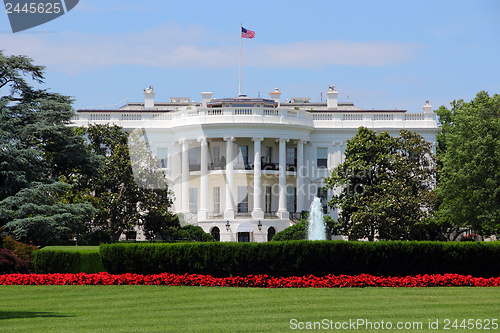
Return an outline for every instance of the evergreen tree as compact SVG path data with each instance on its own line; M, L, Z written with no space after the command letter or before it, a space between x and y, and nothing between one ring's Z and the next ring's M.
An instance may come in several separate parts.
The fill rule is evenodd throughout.
M76 134L68 125L75 114L71 106L72 98L35 88L27 81L27 77L35 84L43 84L43 67L33 64L32 60L24 56L6 56L0 50L0 205L5 213L2 217L1 226L8 223L7 231L26 241L31 241L41 233L27 232L28 217L31 230L41 229L50 224L49 229L43 231L46 235L42 237L44 241L63 240L62 229L66 232L66 237L77 228L73 222L84 223L80 208L86 212L86 221L90 221L92 209L86 206L73 206L63 201L46 201L32 200L26 207L26 198L38 191L42 193L56 193L59 199L63 196L62 192L68 190L67 186L62 187L58 181L62 179L66 180L86 174L91 174L97 170L98 161L85 148L82 137ZM54 217L63 215L68 221ZM54 203L56 211L48 207ZM29 211L29 216L24 213Z
M89 202L71 203L66 200L65 195L69 189L70 185L60 182L53 182L48 184L39 183L31 184L31 188L26 188L0 202L0 215L6 231L17 239L25 243L32 243L38 246L52 245L66 243L73 237L77 237L81 234L85 234L90 226L89 216L95 215L96 210Z

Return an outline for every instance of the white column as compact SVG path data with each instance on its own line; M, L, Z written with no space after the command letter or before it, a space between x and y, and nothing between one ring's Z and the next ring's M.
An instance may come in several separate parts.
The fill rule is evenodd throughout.
M225 137L224 139L226 142L226 194L225 196L226 198L224 215L224 219L234 219L234 211L233 188L233 141L236 139L233 137Z
M197 140L201 143L201 162L200 191L200 208L198 214L198 220L206 220L208 213L208 144L206 138L201 138Z
M304 159L303 149L304 145L302 140L297 140L297 163L296 180L296 184L297 190L296 188L297 198L297 211L300 212L305 209L304 204L306 193L304 187L303 177Z
M184 139L185 140L181 140L181 151L182 156L181 161L181 213L189 213L189 154L188 156L189 145L188 141Z
M254 142L254 186L253 205L252 218L257 219L264 219L264 213L262 209L262 197L261 192L262 194L261 181L261 143L263 139L264 138L251 138Z
M280 137L279 142L279 205L277 214L280 219L289 219L289 214L286 208L286 142L289 140Z

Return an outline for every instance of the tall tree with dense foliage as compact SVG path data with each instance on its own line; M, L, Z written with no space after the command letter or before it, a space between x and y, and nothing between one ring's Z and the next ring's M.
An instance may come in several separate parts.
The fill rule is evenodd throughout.
M335 194L329 203L331 207L340 209L338 222L342 233L349 236L349 239L389 240L429 239L426 229L426 220L434 214L434 196L432 191L435 181L434 157L429 144L420 135L401 129L399 137L392 137L386 132L379 134L372 130L360 126L356 135L346 143L345 162L337 166L326 180L327 187L335 190Z
M89 216L96 214L96 209L88 202L69 203L65 197L71 185L61 182L53 182L48 184L38 183L21 190L15 195L0 201L0 219L6 222L3 228L16 239L26 243L31 243L39 246L65 244L72 238L77 238L82 234L87 233L90 226Z
M486 236L494 234L500 235L500 95L496 94L491 97L483 91L478 93L474 99L468 103L461 100L451 102L451 109L441 106L437 112L442 129L438 137L438 158L443 167L440 173L439 197L442 202L438 211L438 221L452 230L458 231L462 228L472 228L476 233Z
M54 217L54 211L50 212L47 203L34 200L29 203L29 210L25 204L28 191L40 191L48 196L51 191L61 195L58 181L71 178L82 174L93 174L96 170L97 162L92 154L86 151L82 138L67 126L74 115L71 98L36 88L30 84L43 84L43 66L34 65L32 60L24 56L6 56L0 50L0 205L2 209L12 211L2 215L1 225L7 224L5 231L23 238L26 241L36 241L32 233L23 233L28 227L27 217L34 229L41 228L50 216ZM76 206L63 206L70 203L57 201L58 207L67 214L76 213ZM55 234L46 237L46 239L62 238L58 228L51 228L43 232ZM62 228L68 232L66 236L76 231L72 222ZM91 219L91 208L85 205L78 207L85 210L87 221ZM24 214L23 209L30 213Z
M93 204L99 211L93 222L94 229L106 231L112 240L117 240L122 233L133 230L135 226L142 223L146 224L146 230L148 237L154 238L154 231L164 229L167 235L171 227L177 226L176 219L168 210L171 205L171 196L163 173L158 170L158 161L151 153L143 134L139 131L127 133L117 126L101 125L92 125L87 128L78 129L86 136L89 151L102 157L104 162L96 174L80 179L80 191L89 194ZM154 229L151 233L148 228Z

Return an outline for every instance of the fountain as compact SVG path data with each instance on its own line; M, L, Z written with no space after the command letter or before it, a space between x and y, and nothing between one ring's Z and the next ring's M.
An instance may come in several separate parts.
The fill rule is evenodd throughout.
M326 228L323 219L323 208L319 197L314 197L310 207L309 215L308 219L308 223L307 240L326 240Z

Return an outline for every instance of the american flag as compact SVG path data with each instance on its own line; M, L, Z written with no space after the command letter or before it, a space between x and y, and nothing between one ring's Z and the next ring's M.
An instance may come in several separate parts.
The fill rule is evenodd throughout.
M241 29L241 37L244 38L248 38L250 39L255 37L255 32L250 30L248 30L243 27Z

